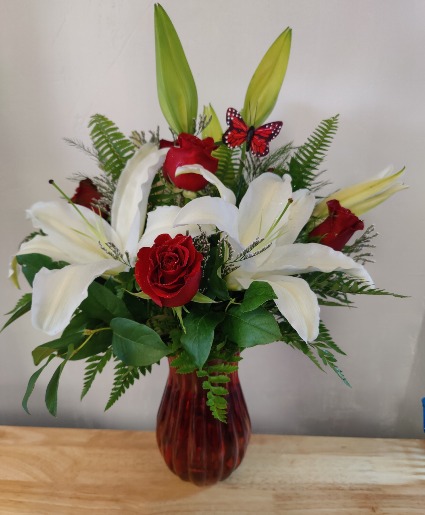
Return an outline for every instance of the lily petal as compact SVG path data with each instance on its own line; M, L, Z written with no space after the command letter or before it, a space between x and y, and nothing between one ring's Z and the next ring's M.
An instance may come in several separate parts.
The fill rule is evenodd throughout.
M174 222L174 226L189 225L215 225L218 229L227 233L234 240L238 241L238 227L237 223L238 217L238 208L218 197L200 197L191 201L181 209Z
M279 224L279 235L276 241L277 245L281 245L290 244L294 242L300 232L309 220L315 205L315 196L308 190L298 190L292 194L293 203L290 206Z
M274 292L277 297L274 301L280 312L297 332L304 341L314 341L318 336L320 316L319 318L320 309L316 295L312 291L306 281L300 278L287 276L268 274L264 274L261 278L238 277L238 282L242 288L247 289L253 280L260 280L266 282L271 286Z
M222 199L234 205L236 204L236 199L235 195L231 189L227 188L217 176L200 165L196 164L197 165L186 165L177 167L175 174L177 176L190 173L203 176L202 177L217 188Z
M289 199L292 198L292 191L290 177L286 176L282 179L274 173L264 173L250 183L247 191L241 201L239 208L239 227L240 241L246 247L258 237L264 237L286 207Z
M18 252L17 255L30 254L32 253L43 254L47 256L56 261L61 261L65 258L63 250L57 247L53 244L48 236L37 235L29 241L22 243Z
M58 334L67 326L75 310L88 295L87 289L96 277L100 276L108 270L123 268L122 264L112 259L108 259L89 264L81 265L70 265L58 270L48 270L44 267L36 274L33 285L33 293L31 313L33 325L50 335Z
M168 234L173 237L183 230L182 229L174 227L174 222L181 209L179 206L160 206L148 213L145 231L139 243L138 247L150 247L154 242L155 238L161 234Z
M148 198L152 183L156 173L161 167L165 159L168 148L158 150L156 145L148 143L140 148L133 157L129 160L118 181L112 204L111 215L111 225L121 237L123 241L125 249L132 257L136 255L137 247L145 223Z
M308 342L313 341L317 338L319 330L320 315L320 309L316 295L312 291L306 281L300 278L295 277L275 276L269 276L264 280L269 283L277 297L274 302L281 313L304 341Z
M271 273L275 274L292 275L317 271L329 273L335 271L342 271L347 274L363 280L370 284L374 284L369 274L363 266L341 252L336 251L329 247L315 243L309 243L307 244L294 244L275 247L266 261L262 263L261 269L257 275L267 274Z
M34 238L34 241L23 244L19 253L37 252L43 253L48 250L50 257L63 260L72 263L90 263L106 257L98 242L113 242L118 248L122 247L121 240L106 221L92 210L82 206L74 206L61 200L46 202L39 202L33 205L27 212L35 228L42 229L46 236ZM61 249L61 255L55 252L54 248ZM38 245L40 250L35 250Z

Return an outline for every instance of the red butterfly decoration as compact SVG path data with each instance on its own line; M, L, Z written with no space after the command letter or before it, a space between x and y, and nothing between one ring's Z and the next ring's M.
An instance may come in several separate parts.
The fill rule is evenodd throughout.
M278 136L283 124L282 122L271 122L256 128L254 126L248 127L237 110L233 108L228 108L226 115L226 123L230 126L224 134L222 140L229 148L234 148L239 146L246 142L246 149L259 158L265 156L269 153L269 142Z

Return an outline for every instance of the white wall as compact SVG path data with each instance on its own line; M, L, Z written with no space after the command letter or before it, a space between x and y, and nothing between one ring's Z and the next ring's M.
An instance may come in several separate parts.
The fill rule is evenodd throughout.
M336 188L370 177L391 163L397 169L406 164L410 188L364 217L366 225L375 223L380 234L375 264L368 267L378 286L411 296L405 300L382 297L358 298L357 309L323 309L323 318L348 356L340 364L354 387L346 388L332 372L320 373L306 358L280 343L247 351L240 371L255 431L285 433L397 436L423 436L420 398L425 395L425 335L424 314L425 286L425 210L424 203L425 167L424 92L425 2L418 0L343 0L229 1L162 0L178 31L197 82L201 103L212 102L223 120L227 106L241 107L248 81L265 50L286 25L293 28L293 51L283 90L272 117L285 123L279 142L293 140L300 145L321 120L340 112L341 126L325 165ZM9 259L31 229L24 210L37 200L57 198L47 180L53 178L72 193L73 184L65 180L75 172L95 173L93 161L64 143L63 136L88 141L87 125L90 115L99 112L111 117L127 134L133 129L166 128L157 102L154 61L153 2L145 0L37 0L0 0L0 69L1 263L1 314L11 309L20 295L6 279ZM46 340L25 317L0 334L0 424L13 424L152 429L167 372L165 363L135 387L107 414L102 413L113 377L109 370L82 403L78 402L82 384L82 367L78 364L66 366L60 391L59 416L52 419L42 404L49 373L42 376L31 401L31 418L19 407L28 379L33 372L30 350Z

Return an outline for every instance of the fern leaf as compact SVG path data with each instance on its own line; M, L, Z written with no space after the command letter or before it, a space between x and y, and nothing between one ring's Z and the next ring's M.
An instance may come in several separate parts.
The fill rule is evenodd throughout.
M115 375L112 390L108 401L105 407L105 411L111 408L117 401L134 383L140 376L140 372L143 375L151 371L151 366L145 367L140 367L128 366L119 361L115 367Z
M240 149L231 149L224 145L220 145L212 154L212 156L219 159L219 163L216 175L227 187L234 190L235 189L237 174L240 163Z
M81 400L83 399L90 389L93 383L96 376L102 372L105 366L112 356L111 350L108 350L105 354L100 356L98 355L92 356L86 360L87 365L84 376L84 383L82 392L81 396Z
M90 134L96 151L100 166L103 170L115 180L119 177L127 162L133 155L135 151L135 145L120 132L114 123L104 116L99 114L92 116L89 125L91 132Z
M318 169L325 158L328 149L337 130L338 122L338 115L322 121L303 145L296 150L290 160L288 168L286 171L292 178L293 190L304 188L312 189L312 185L317 175Z

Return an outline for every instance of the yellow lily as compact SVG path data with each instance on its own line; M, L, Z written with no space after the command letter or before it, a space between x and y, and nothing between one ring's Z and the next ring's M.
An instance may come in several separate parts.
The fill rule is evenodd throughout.
M406 168L403 167L400 171L389 175L389 170L386 170L377 177L370 180L361 182L340 190L329 196L317 204L313 212L313 216L320 219L326 217L328 213L327 202L332 199L338 200L342 206L352 211L355 215L359 216L375 207L386 200L395 193L408 187L400 180Z

